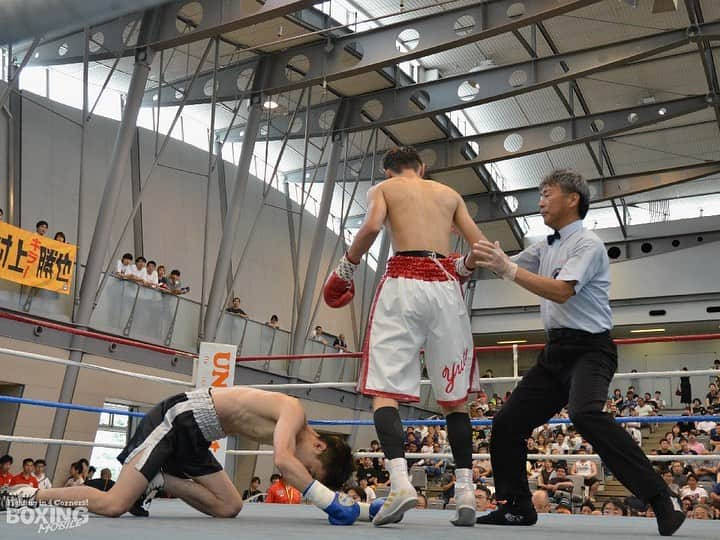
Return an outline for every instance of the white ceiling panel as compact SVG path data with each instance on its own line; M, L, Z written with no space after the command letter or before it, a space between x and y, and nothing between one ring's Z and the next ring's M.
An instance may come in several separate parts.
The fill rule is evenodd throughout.
M720 145L718 141L720 136L717 125L707 124L693 129L683 130L681 137L668 132L645 134L624 138L619 141L607 141L607 147L618 174L683 165L689 163L711 160L720 160Z
M623 1L611 0L598 3L562 16L559 16L545 22L546 28L561 52L565 52L657 33L670 29L688 27L688 21L683 1L679 11L667 14L652 14L652 1L646 0L639 1L636 9Z
M462 195L467 195L481 193L486 191L484 184L478 175L474 170L468 168L459 170L438 173L431 175L433 179L451 187Z
M504 250L509 251L514 251L521 248L510 227L506 221L495 221L491 222L483 223L480 226L483 233L490 241L498 241Z
M392 125L387 128L392 134L405 144L416 144L422 142L438 139L445 136L444 132L433 122L427 118Z

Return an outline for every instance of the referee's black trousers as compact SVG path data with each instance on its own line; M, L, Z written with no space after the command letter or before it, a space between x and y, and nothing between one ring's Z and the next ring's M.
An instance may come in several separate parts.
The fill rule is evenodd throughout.
M545 423L567 404L570 418L579 433L589 442L618 480L638 497L647 500L667 489L663 480L655 471L645 455L626 430L613 420L611 415L603 412L611 380L617 368L617 350L608 333L593 334L572 330L551 331L545 347L538 357L537 364L524 376L506 403L494 418L490 449L497 499L530 498L526 472L527 440L533 429Z

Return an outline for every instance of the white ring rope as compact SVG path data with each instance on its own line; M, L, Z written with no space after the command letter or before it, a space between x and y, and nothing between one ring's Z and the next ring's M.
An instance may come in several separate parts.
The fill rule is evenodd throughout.
M659 378L666 377L676 377L714 375L720 377L720 370L709 369L705 370L681 371L661 371L626 373L616 373L613 379ZM325 388L348 388L353 389L357 387L357 382L323 382L319 383L299 383L277 384L263 384L249 385L253 388L271 390L287 390L302 389ZM523 377L495 377L491 378L481 378L478 383L482 385L496 383L507 383L520 381ZM427 379L420 380L420 385L431 385L433 382Z
M58 439L0 435L0 441L35 444L53 444L74 446L108 448L115 449L123 449L125 445L110 443L99 443L88 441L82 441ZM698 461L720 461L720 453L716 454L692 455L646 455L650 461L657 462L683 461L687 462ZM592 454L528 454L527 459L536 460L576 461L585 459L595 461L601 461L600 455ZM406 453L405 457L411 459L453 459L452 454L442 453ZM226 455L247 456L271 456L275 453L271 450L227 450ZM361 458L367 457L372 458L385 458L384 454L380 452L353 452L354 457ZM474 460L483 460L490 459L490 453L472 454Z
M0 355L5 355L35 360L72 367L82 368L136 378L144 380L187 387L194 387L193 382L133 372L112 368L90 363L80 362L34 353L4 348L0 348ZM349 389L355 389L358 382L319 382L315 383L258 384L248 386L256 389L273 390L294 390L320 388ZM720 376L720 370L706 369L707 370L677 371L659 371L628 373L616 373L613 379L659 378L666 377L683 377L713 375ZM480 384L509 383L521 381L522 377L492 377L480 379ZM432 385L430 380L424 379L420 381L420 385Z
M157 376L132 372L98 365L90 363L80 362L39 354L27 352L4 348L0 348L0 355L5 355L35 360L72 367L84 368L92 370L126 376L150 381L170 384L188 387L194 386L191 381L185 381Z
M34 444L62 444L70 446L95 447L119 449L122 449L126 446L114 443L99 443L88 441L82 441L59 439L3 435L0 435L0 441Z
M720 454L707 454L703 455L647 455L646 457L651 461L661 462L680 461L720 461ZM528 459L535 460L576 461L585 459L595 461L601 461L600 456L595 454L528 454ZM453 459L452 454L442 453L406 453L405 457L409 459ZM230 455L245 456L273 456L273 450L227 450L226 454ZM370 458L385 458L384 454L380 452L353 452L354 457L359 458L369 457ZM472 455L473 460L483 460L490 459L490 454L486 453Z

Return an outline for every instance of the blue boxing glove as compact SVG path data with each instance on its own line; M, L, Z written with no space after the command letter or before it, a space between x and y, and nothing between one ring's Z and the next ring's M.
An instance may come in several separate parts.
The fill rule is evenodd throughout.
M318 481L314 480L303 492L303 496L310 502L328 514L328 520L331 525L352 525L358 518L360 514L360 506L348 496L342 493L337 493L332 491Z

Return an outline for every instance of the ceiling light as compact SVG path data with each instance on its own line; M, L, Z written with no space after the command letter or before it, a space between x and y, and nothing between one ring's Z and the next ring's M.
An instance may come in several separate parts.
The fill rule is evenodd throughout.
M495 342L499 345L505 345L520 344L527 343L527 340L509 340L505 341L501 341Z
M663 107L658 110L658 114L661 116L663 116L667 114L667 108Z
M649 329L634 329L629 332L633 333L660 333L665 332L665 328L651 328Z
M272 100L267 100L262 106L266 109L271 109L269 110L275 109L279 106L278 102Z

